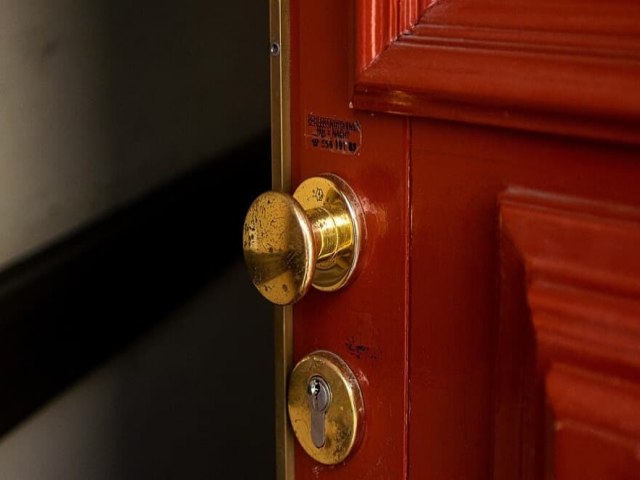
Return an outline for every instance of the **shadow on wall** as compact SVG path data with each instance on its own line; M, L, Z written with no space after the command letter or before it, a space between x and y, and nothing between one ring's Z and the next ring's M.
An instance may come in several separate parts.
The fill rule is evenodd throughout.
M269 119L268 68L268 2L261 0L239 0L232 2L197 0L172 1L166 0L100 0L88 2L81 0L4 0L0 6L0 268L10 264L93 219L142 196L146 192L267 130Z
M74 387L6 437L0 443L0 478L37 480L190 479L253 479L268 480L274 477L273 413L273 353L270 348L272 335L271 308L249 285L244 266L237 262L217 280L212 282L138 342Z
M267 133L261 139L229 153L129 207L0 274L0 429L6 432L80 375L128 345L128 352L76 386L60 400L14 430L0 442L0 478L58 479L111 478L209 478L202 472L229 472L224 478L269 478L273 471L273 393L271 309L253 289L242 266L228 269L240 261L243 215L254 196L268 187L270 163L254 161L270 155ZM227 182L241 177L243 184L232 199L220 194ZM39 450L42 458L32 457Z
M241 256L241 223L251 199L269 187L267 2L256 0L229 2L186 0L182 2L157 1L7 0L0 6L0 330L0 479L271 478L273 470L271 311L250 288L244 273L230 268ZM99 364L103 366L35 414L48 401ZM258 408L249 394L262 396Z

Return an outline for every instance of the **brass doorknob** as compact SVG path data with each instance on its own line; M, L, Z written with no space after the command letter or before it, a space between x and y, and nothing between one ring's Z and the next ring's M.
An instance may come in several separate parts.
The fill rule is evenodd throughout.
M281 192L269 191L259 196L251 205L245 219L243 234L243 247L245 260L252 280L259 292L272 303L283 305L292 304L305 295L311 285L320 290L333 291L345 286L352 277L357 265L363 241L364 225L361 206L355 194L345 181L335 175L328 174L303 180L292 196Z

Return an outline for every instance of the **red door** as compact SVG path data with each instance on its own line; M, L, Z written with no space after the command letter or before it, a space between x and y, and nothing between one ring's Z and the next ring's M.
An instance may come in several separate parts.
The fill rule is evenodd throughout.
M292 187L311 176L330 171L350 182L365 208L367 239L359 276L345 289L331 293L312 291L293 307L292 323L279 331L281 343L292 327L294 362L316 349L333 351L347 362L360 381L366 414L364 438L356 451L340 466L321 466L295 445L295 480L318 479L634 479L640 479L640 73L640 3L633 0L609 2L557 0L529 1L326 0L285 2L273 8L274 26L283 13L281 52L273 52L276 81L282 73L283 116L275 153L290 161ZM358 125L346 135L317 129L334 121ZM280 440L281 477L286 470L288 442ZM283 407L283 383L279 384L279 403Z

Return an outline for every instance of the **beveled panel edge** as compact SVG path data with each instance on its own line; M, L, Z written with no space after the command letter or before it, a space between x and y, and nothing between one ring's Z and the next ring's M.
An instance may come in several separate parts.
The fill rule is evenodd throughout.
M356 77L373 63L377 57L400 35L408 31L415 25L419 18L419 13L425 9L427 5L434 3L438 0L399 0L392 2L385 0L355 0L355 23L354 27L356 40L355 45L355 61Z
M531 473L542 457L546 457L549 469L555 464L557 478L572 478L583 465L575 456L580 447L577 438L588 439L608 454L589 458L589 468L599 471L608 469L607 458L621 458L620 471L636 471L640 463L634 452L640 437L640 358L637 354L640 344L640 260L636 247L640 242L640 211L638 207L512 188L499 195L502 279L511 279L501 288L501 310L514 312L512 299L521 295L532 332L527 333L523 325L506 317L501 318L501 331L513 331L502 338L503 343L530 334L535 347L528 354L512 357L512 367L502 368L506 372L532 360L537 379L521 375L502 382L496 408L497 430L503 444L496 444L496 462L503 460L508 453L518 458L519 470L534 478ZM542 398L549 409L546 428L531 428L526 419L535 419L538 425L544 424L544 404L525 406L526 402L517 402L520 406L505 414L510 408L507 402L521 396L531 399ZM513 450L522 447L506 446L504 440L516 432L524 444L535 446L537 462L529 462L532 455L521 451L519 456ZM560 462L549 451L549 446L559 441L563 444ZM505 416L514 415L521 419L505 430Z
M352 103L356 109L455 121L576 137L636 144L640 144L640 92L636 87L640 72L640 57L637 53L640 35L618 35L614 32L604 31L609 26L599 21L597 15L587 16L593 24L584 35L573 32L528 30L509 23L508 3L501 7L500 25L489 28L475 25L466 17L465 24L455 25L455 18L444 25L440 5L465 2L455 1L433 3L410 32L397 36L377 50L378 55L357 71ZM438 12L436 24L430 23L430 11ZM362 48L358 47L355 55L362 55ZM607 39L606 44L599 46L601 39ZM360 31L368 26L357 24Z

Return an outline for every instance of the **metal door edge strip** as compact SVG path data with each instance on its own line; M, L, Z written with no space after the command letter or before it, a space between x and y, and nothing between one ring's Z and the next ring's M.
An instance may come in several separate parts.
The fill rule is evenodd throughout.
M270 58L272 161L272 189L289 193L291 189L291 142L290 119L290 53L289 30L289 0L270 0ZM277 307L274 312L275 407L276 467L276 480L294 480L294 438L287 418L287 385L288 375L293 366L293 343L292 310L291 306Z

